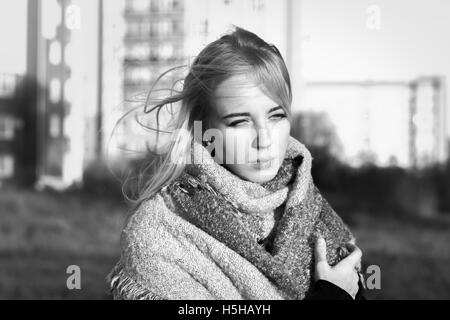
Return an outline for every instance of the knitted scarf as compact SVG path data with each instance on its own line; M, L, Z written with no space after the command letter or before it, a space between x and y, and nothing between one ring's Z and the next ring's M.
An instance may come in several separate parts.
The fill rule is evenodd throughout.
M213 160L207 149L197 142L192 143L191 161L180 177L163 189L163 193L166 204L188 221L223 243L253 264L284 293L286 299L303 299L311 289L314 273L314 245L318 235L323 235L327 244L327 258L330 265L336 264L342 257L341 250L349 240L353 240L353 236L341 219L322 196L313 182L311 175L312 158L307 148L293 137L289 137L287 152L277 175L271 180L262 184L244 180Z

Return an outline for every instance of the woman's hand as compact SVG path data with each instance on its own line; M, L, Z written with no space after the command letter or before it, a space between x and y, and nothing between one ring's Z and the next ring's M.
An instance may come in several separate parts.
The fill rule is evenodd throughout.
M315 247L315 280L325 280L334 284L349 293L354 300L359 288L358 284L359 278L356 269L360 266L362 254L361 250L358 247L354 246L354 250L344 259L334 266L332 268L328 263L326 257L326 244L324 239L321 237L317 239Z

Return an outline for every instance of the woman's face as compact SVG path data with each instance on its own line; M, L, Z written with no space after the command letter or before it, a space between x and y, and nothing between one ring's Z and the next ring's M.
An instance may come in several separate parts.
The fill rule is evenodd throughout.
M223 140L220 144L216 136L214 143L215 149L215 160L223 165L232 172L245 180L260 183L268 181L275 177L284 159L290 133L290 120L282 107L271 99L257 86L245 76L233 76L220 84L215 91L214 100L214 111L208 127L216 129L214 135L219 134Z

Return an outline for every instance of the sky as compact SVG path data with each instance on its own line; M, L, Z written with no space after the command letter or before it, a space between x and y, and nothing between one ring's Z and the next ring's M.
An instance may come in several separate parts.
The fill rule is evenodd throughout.
M345 80L366 78L383 80L392 79L410 79L420 74L442 74L450 76L450 22L448 15L450 11L450 0L397 0L393 1L383 0L374 1L360 0L341 0L337 1L321 0L302 0L302 24L304 39L304 77L308 80ZM26 66L26 0L15 0L13 1L0 1L0 72L15 73L23 73ZM381 10L381 25L379 31L371 31L365 26L367 17L366 10L371 3L377 3Z
M410 81L422 76L444 76L446 80L447 98L450 87L450 0L343 0L336 1L326 0L302 0L301 24L302 28L303 67L302 74L305 81L349 81L362 82L367 80L384 81ZM404 142L408 132L406 110L392 110L398 106L403 109L408 105L394 102L404 93L399 89L391 97L380 95L387 101L367 101L374 106L371 116L372 124L372 144L386 158L398 144L404 149L400 153L405 155L407 146ZM328 96L328 101L322 104L337 105L333 110L339 136L345 137L347 151L352 152L358 149L366 130L364 126L355 125L359 113L358 106L367 106L367 102L351 104L347 98L347 105L335 102L338 96L321 92L317 94L310 93L309 103L317 105ZM368 17L374 17L373 10L374 4L379 16L378 26ZM450 112L447 112L447 123L450 124ZM450 125L447 126L448 138Z
M341 0L337 1L323 0L302 0L302 30L304 37L304 77L308 79L323 80L359 80L363 79L384 80L407 80L425 74L441 74L450 75L450 18L450 1L446 0ZM368 27L368 8L375 4L379 9L380 22L378 29Z
M0 73L24 74L26 67L26 6L26 0L15 0L11 1L0 1Z

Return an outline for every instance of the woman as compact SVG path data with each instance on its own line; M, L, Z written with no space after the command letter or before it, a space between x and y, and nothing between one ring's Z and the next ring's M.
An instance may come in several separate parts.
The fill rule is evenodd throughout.
M156 108L176 102L181 102L173 142L160 167L148 182L137 203L136 209L122 232L122 252L120 260L107 277L115 299L354 299L359 291L359 273L361 252L355 245L352 235L315 186L311 176L312 157L306 147L290 135L291 86L287 69L279 51L252 33L237 27L233 32L224 36L205 47L193 62L185 79L182 91L159 104Z

